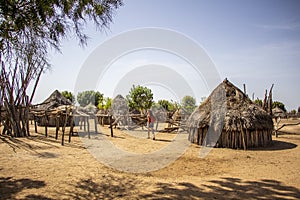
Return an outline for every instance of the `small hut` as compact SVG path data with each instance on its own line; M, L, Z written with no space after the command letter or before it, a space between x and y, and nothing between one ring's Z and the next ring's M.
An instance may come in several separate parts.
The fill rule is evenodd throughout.
M172 116L172 120L177 121L186 121L190 115L190 113L188 113L184 108L180 108L176 110Z
M119 94L113 99L111 109L112 114L115 121L114 120L114 125L118 124L120 126L125 126L130 124L129 115L129 108L127 104L126 100L123 96Z
M278 117L282 118L286 118L287 116L286 112L285 112L280 108L276 106L276 107L272 109L272 114L274 118L278 118Z
M46 100L38 105L36 109L34 109L37 113L41 113L38 115L46 115L46 117L36 117L39 126L45 126L47 122L47 126L56 126L56 121L55 116L59 113L66 110L68 107L68 109L72 108L72 104L71 101L66 98L57 90L55 90ZM60 125L62 126L64 123L64 119L60 118ZM71 123L69 122L66 124L68 125Z
M239 148L259 147L268 145L272 140L273 122L271 116L260 107L255 104L238 88L226 79L211 93L211 94L190 116L187 122L187 128L189 132L189 141L200 145L207 146L223 147L236 149Z

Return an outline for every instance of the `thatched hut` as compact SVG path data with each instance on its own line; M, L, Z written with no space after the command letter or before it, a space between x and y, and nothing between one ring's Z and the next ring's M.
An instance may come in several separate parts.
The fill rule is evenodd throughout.
M188 113L184 108L180 108L176 110L172 116L172 120L177 121L186 121L190 115L190 113Z
M72 102L66 98L57 90L55 90L46 100L39 104L35 110L36 112L44 114L47 114L47 117L36 117L39 126L45 126L47 122L47 126L56 126L56 121L55 117L58 113L63 111L72 107ZM64 119L60 118L60 125L64 125ZM69 122L66 124L68 125L71 123Z
M55 109L60 106L65 105L72 105L72 102L68 99L63 96L58 90L55 90L49 97L37 106L37 109L40 110L48 110Z
M123 96L119 94L113 99L111 109L112 114L115 121L114 120L114 124L117 124L121 126L129 125L130 122L129 117L129 108L127 104L126 100Z
M207 146L234 148L244 148L265 146L269 144L272 140L273 122L271 116L260 107L253 103L241 90L225 79L211 94L190 116L187 122L187 126L189 133L189 141L200 145Z
M276 107L272 109L272 114L274 118L278 118L278 117L282 118L286 118L287 117L287 113L280 108L276 106Z

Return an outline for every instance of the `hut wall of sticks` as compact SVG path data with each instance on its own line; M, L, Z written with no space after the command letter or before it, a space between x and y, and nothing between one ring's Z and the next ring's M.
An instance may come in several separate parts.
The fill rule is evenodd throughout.
M189 134L189 141L190 141L199 145L231 148L235 149L267 146L272 141L273 123L271 116L260 107L256 105L239 89L226 79L225 79L197 109L192 113L187 122L187 127Z

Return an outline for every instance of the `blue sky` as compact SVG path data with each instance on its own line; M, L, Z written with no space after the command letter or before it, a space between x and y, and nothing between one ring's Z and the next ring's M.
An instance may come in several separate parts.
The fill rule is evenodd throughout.
M62 42L62 53L52 52L49 60L52 64L52 69L43 75L33 103L41 102L56 89L73 91L79 71L94 50L105 41L121 33L134 29L146 27L156 27L175 31L185 35L195 41L203 48L214 63L221 79L227 78L237 86L242 89L244 82L247 87L247 92L251 97L254 92L255 98L263 98L266 89L270 88L273 83L275 84L273 91L273 99L284 102L288 110L297 109L300 105L299 83L300 77L300 0L255 0L241 1L229 0L225 1L217 0L204 1L196 0L151 0L124 0L124 6L117 10L109 30L98 32L92 24L88 24L86 31L90 38L87 46L83 48L78 45L78 41L72 36ZM121 59L114 64L115 77L106 77L107 81L111 79L114 83L123 75L116 73L120 70L117 63L128 63L127 72L132 70L133 63L140 63L140 67L152 63L170 65L174 66L174 70L181 74L179 65L184 67L184 62L173 56L157 52L144 51L140 53L135 53ZM159 95L159 88L153 87L156 99L163 98L177 99L172 94L168 96L167 91ZM195 95L199 103L201 96L208 96L212 88L207 88ZM103 88L99 85L99 90L107 96L114 95L109 88L109 84ZM189 81L194 78L187 75L182 75ZM198 87L205 87L200 79ZM197 84L194 79L191 84Z

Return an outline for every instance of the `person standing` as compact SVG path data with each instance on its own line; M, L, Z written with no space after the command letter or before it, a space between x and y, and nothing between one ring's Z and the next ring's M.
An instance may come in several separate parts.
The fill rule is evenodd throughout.
M154 126L155 118L151 110L148 110L147 113L147 118L148 134L148 139L150 139L150 130L152 131L153 139L154 141L155 139Z

